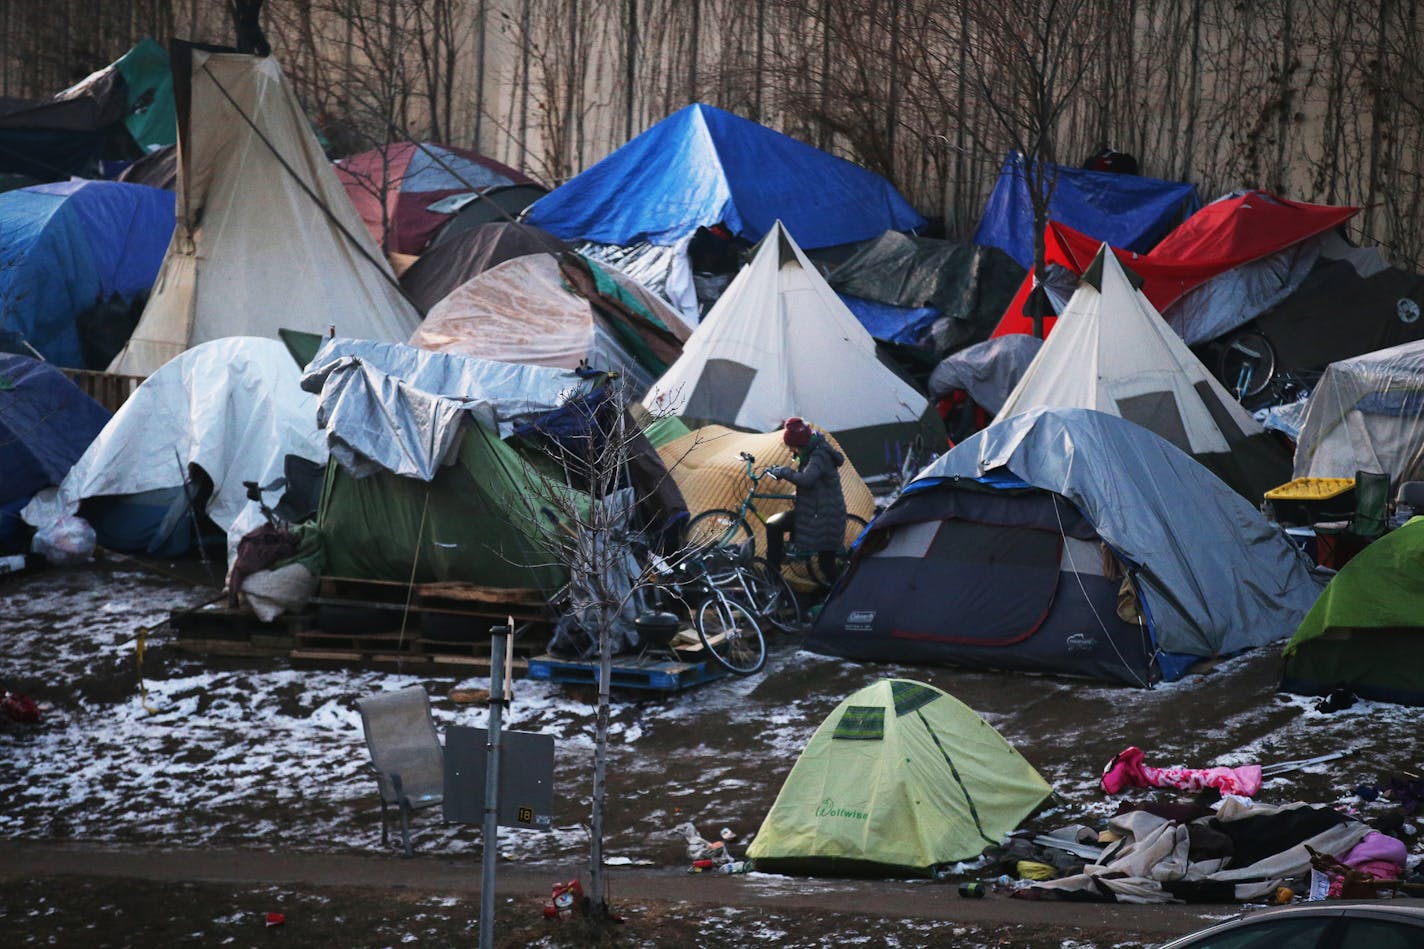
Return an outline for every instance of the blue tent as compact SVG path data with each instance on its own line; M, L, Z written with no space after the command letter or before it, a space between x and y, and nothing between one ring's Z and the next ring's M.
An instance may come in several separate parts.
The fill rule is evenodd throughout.
M1067 225L1113 247L1145 253L1175 227L1201 206L1193 185L1118 173L1091 171L1057 165L1056 180L1050 200L1050 219ZM1026 268L1033 267L1034 229L1032 206L1021 155L1012 151L1006 158L974 239L975 244L1000 248Z
M84 393L56 367L22 356L0 354L0 473L0 548L10 546L19 527L18 512L37 491L60 482L109 420L110 413Z
M749 120L710 106L695 104L679 110L532 205L526 220L564 239L580 239L627 246L642 241L665 246L693 234L698 226L723 223L738 237L758 242L779 218L802 248L818 248L873 238L884 231L920 228L925 222L887 180L874 173Z
M19 337L48 361L66 367L85 368L76 317L98 301L116 294L126 299L152 287L175 225L175 195L168 191L120 182L74 180L25 188L0 194L0 331Z

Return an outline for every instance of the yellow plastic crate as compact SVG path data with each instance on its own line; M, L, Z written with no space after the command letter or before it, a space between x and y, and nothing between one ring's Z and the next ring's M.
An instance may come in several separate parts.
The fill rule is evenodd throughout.
M1355 478L1298 478L1265 492L1264 498L1268 500L1307 501L1321 501L1338 497L1352 490L1355 486Z

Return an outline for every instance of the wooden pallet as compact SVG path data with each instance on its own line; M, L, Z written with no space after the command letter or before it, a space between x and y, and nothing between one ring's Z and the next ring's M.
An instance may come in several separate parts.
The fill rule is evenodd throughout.
M332 668L389 668L417 674L469 676L488 675L490 663L490 620L513 615L525 631L511 645L516 676L525 674L525 658L541 650L547 638L548 622L539 591L484 588L466 584L428 584L411 587L405 584L343 578L323 578L318 595L306 611L264 624L248 611L223 608L173 611L169 618L177 648L200 655L290 659L294 664Z
M726 676L728 672L713 660L695 662L646 658L615 657L610 678L611 687L651 691L676 692ZM528 678L571 684L597 685L599 669L598 662L559 659L547 654L528 660Z

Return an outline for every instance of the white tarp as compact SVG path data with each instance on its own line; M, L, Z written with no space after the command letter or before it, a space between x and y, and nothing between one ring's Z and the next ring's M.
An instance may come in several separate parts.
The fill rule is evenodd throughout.
M1297 547L1255 508L1191 458L1158 436L1122 419L1086 409L1042 408L999 420L962 443L924 470L916 480L952 477L977 478L1002 468L1033 486L1059 494L1078 506L1106 543L1139 568L1140 593L1150 615L1159 648L1169 653L1202 656L1222 655L1291 636L1322 590Z
M189 347L223 337L244 335L276 338L279 328L325 333L332 324L344 336L394 341L406 339L418 321L331 167L274 58L193 50L190 107L179 119L177 226L145 311L128 344L108 368L113 372L146 376Z
M411 346L334 338L324 343L301 378L302 389L320 396L314 419L325 432L333 459L359 478L383 470L428 481L434 477L440 464L457 450L468 416L507 438L516 422L556 409L572 394L581 391L581 379L571 371L426 351Z
M1394 487L1405 481L1424 480L1424 341L1408 343L1330 364L1310 396L1295 453L1294 477L1353 478L1359 470L1388 474Z
M643 404L655 413L687 415L709 421L761 431L774 429L789 416L805 415L830 432L918 421L928 406L926 398L880 363L871 337L778 222L761 242L751 263L740 272L686 343L681 357L648 392Z
M550 254L531 254L504 262L460 285L431 309L408 343L424 350L570 370L584 364L598 370L623 372L636 393L646 392L654 377L618 340L592 303L566 285L557 256ZM668 319L677 319L670 309L663 307Z
M316 463L326 463L327 449L316 424L316 398L299 388L300 371L285 346L277 340L233 336L194 347L168 362L138 387L57 487L41 493L21 512L26 522L38 527L77 510L83 498L130 494L183 486L190 464L200 467L214 483L205 513L228 534L229 560L243 534L265 522L258 505L247 498L243 481L268 483L284 474L284 458L290 453Z
M1194 455L1226 453L1243 438L1263 434L1262 426L1217 382L1129 278L1117 256L1104 245L1054 326L1052 332L997 415L1000 419L1040 406L1087 408L1130 419Z

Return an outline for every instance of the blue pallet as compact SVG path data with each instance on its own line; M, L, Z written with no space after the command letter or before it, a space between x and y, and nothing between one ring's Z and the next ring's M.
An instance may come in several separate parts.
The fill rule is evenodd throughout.
M670 692L679 691L726 676L727 670L713 661L690 663L639 658L634 659L615 657L612 667L610 683L611 687ZM545 655L528 659L528 677L560 683L594 685L598 684L598 662L564 660Z

